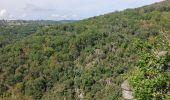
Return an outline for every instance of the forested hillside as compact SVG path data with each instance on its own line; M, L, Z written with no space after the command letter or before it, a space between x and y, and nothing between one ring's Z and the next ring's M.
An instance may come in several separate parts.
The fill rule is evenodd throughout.
M114 100L123 99L122 95L122 91L120 86L123 81L127 79L129 82L131 87L134 92L134 97L138 100L170 100L170 21L170 1L168 0L162 2L139 8L133 9L128 9L124 11L112 13L87 19L73 23L45 25L38 25L34 26L30 25L16 25L12 26L8 24L0 24L0 99L5 100L80 100Z

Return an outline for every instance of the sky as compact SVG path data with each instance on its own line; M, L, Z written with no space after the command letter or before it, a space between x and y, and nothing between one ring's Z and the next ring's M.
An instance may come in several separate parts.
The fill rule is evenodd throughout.
M151 4L157 2L164 1L162 0L0 0L0 19L17 20L15 19L32 20L78 20L87 18L104 14L111 12L123 10L129 8L135 8Z

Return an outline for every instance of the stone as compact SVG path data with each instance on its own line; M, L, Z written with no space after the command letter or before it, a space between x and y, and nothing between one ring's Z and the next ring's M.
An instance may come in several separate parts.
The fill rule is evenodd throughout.
M80 100L82 100L84 97L82 92L79 96Z
M133 98L132 93L133 95L132 91L128 91L124 90L122 91L123 95L123 96L125 100L132 100Z
M123 96L125 100L135 100L133 96L133 91L131 89L127 80L126 80L121 84L122 92Z
M127 80L126 80L121 84L121 88L124 90L126 90L130 91L131 90Z
M164 56L169 52L165 51L162 51L157 54L160 56Z

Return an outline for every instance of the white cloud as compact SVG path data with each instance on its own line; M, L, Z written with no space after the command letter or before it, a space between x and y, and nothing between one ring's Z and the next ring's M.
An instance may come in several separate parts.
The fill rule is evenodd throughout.
M61 15L55 14L51 14L52 17L59 18L60 16Z
M6 9L2 9L1 11L0 9L0 17L2 18L7 17L8 14Z
M67 19L69 17L66 15L61 16L62 19Z
M51 18L52 17L58 20L67 20L65 19L71 20L75 20L79 18L80 17L76 14L68 15L63 15L55 14L51 14Z
M78 15L77 14L73 14L72 17L74 18L78 18Z
M25 11L38 12L50 12L57 11L57 9L54 9L50 7L47 7L36 5L29 3L28 4L27 3L23 9Z
M69 19L69 16L65 15L53 14L51 14L51 18L52 17L58 20L64 20Z
M1 18L10 19L8 18L18 19L20 18L29 20L34 19L50 19L54 20L70 19L82 19L86 18L103 14L115 11L116 10L122 10L128 8L133 8L142 6L150 4L155 2L162 1L164 0L107 0L107 2L102 0L0 0L0 18L3 19ZM26 13L26 15L21 15L24 13ZM14 16L10 17L12 13L12 15ZM2 9L5 8L7 9Z
M25 14L24 12L22 15L23 18L27 16L26 12Z
M11 19L15 19L15 16L10 14L9 16L8 14L8 18Z

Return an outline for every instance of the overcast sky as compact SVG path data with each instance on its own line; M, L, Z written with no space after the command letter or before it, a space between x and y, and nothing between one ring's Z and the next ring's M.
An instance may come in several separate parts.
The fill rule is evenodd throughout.
M107 13L116 11L117 10L122 10L128 8L134 8L150 4L152 4L152 3L161 1L163 0L0 0L0 19L16 19L35 20L39 19L50 20L75 20L82 19Z

